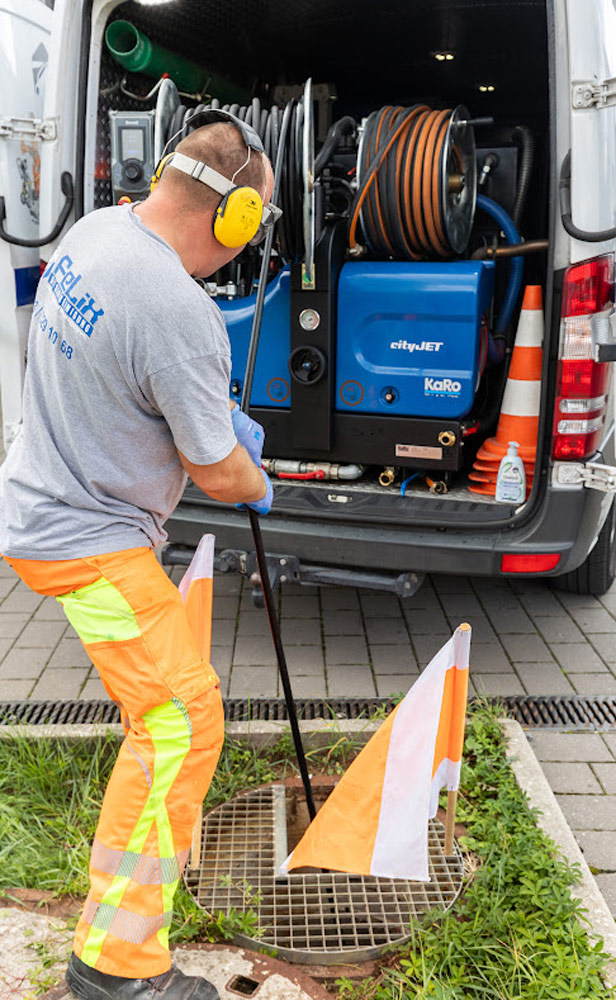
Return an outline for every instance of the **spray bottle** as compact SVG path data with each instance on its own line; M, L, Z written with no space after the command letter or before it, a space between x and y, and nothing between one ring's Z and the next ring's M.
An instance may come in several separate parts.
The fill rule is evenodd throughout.
M523 462L517 453L518 442L510 441L507 453L501 460L497 476L495 497L497 501L513 503L522 503L526 497L526 476Z

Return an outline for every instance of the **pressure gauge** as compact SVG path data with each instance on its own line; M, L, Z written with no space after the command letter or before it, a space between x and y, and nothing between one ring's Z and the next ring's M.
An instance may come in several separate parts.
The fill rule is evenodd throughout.
M299 316L299 322L302 329L308 332L311 332L317 329L320 324L321 318L319 312L312 308L307 308L302 310Z

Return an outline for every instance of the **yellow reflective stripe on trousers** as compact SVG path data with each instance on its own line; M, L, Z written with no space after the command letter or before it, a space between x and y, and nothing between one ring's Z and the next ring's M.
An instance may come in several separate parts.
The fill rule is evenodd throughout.
M68 619L84 644L108 641L123 641L139 637L141 633L135 614L128 601L112 583L102 577L98 580L78 590L61 595L56 598L63 606Z
M159 849L160 856L170 856L176 851L173 839L173 833L166 808L162 808L157 817L157 825ZM174 895L179 877L179 871L177 880L173 883L163 883L162 890L163 912L172 911ZM158 941L167 951L169 947L169 938L170 924L164 924L158 931ZM184 704L178 699L174 699L174 703L184 715L184 720L192 737L192 726L188 712Z
M126 847L127 852L141 854L153 823L157 823L160 855L173 855L173 838L165 806L165 800L180 770L191 744L192 729L188 713L183 703L178 698L174 699L143 714L143 721L152 739L154 751L153 781L144 808ZM95 915L80 957L85 964L95 967L111 924L110 910L119 908L130 877L116 875L99 904L106 926L95 927ZM172 886L163 886L164 913L171 909L170 901L173 897ZM168 936L168 928L162 927L158 933Z

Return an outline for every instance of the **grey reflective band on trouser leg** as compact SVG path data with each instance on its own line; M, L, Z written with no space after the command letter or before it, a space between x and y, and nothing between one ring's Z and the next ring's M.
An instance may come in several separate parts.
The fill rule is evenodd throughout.
M172 857L154 857L133 852L117 850L107 847L95 837L90 862L91 866L99 871L115 876L130 878L133 882L143 885L169 885L175 883L179 878L189 854L189 849L185 850Z

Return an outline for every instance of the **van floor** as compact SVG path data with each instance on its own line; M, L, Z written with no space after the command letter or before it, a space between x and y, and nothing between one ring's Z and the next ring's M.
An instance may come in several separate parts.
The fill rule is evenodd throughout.
M319 481L311 480L306 483L290 479L278 480L276 476L272 477L274 484L283 482L285 486L293 486L299 490L304 489L327 491L334 489L341 489L380 496L400 495L400 481L396 480L392 486L384 487L375 481L363 480L352 481L346 480L331 480ZM409 483L405 493L405 498L411 500L419 498L424 499L432 497L439 500L450 501L467 501L475 504L479 502L494 505L498 503L493 496L477 494L470 491L468 484L463 483L452 485L447 493L437 494L431 492L423 480L418 480L417 484ZM435 478L439 477L438 472L434 472Z

